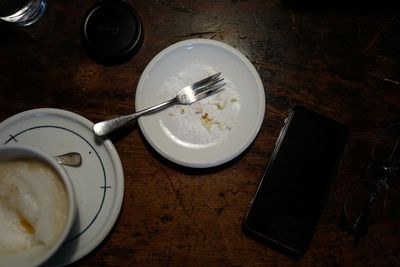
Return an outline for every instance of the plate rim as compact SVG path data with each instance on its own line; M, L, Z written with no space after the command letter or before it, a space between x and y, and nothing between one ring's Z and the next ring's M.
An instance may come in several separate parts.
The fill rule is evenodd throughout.
M257 121L254 126L254 129L252 133L242 145L237 148L234 152L227 156L212 162L199 163L189 162L173 156L169 155L167 151L158 146L153 139L149 137L149 133L145 130L145 126L142 118L138 118L139 127L145 138L150 145L154 149L165 158L170 161L183 166L193 168L212 168L227 163L240 155L249 147L256 138L262 126L264 120L266 104L265 91L262 81L256 69L250 61L250 60L234 47L223 42L210 39L200 38L194 38L180 41L172 44L163 49L154 57L151 60L147 65L141 75L138 83L135 95L135 110L140 104L138 95L142 90L144 84L147 79L149 73L156 64L161 59L169 53L174 50L184 46L201 44L217 46L226 50L242 61L250 71L257 85L258 91L262 97L260 97Z
M110 139L98 139L102 141L97 144L105 146L106 150L109 154L113 165L117 187L120 190L114 194L114 204L110 210L107 217L108 218L94 237L88 242L87 246L75 251L63 262L56 262L63 265L73 263L86 256L99 246L111 232L121 213L125 190L125 179L122 164L120 158L116 149ZM44 116L59 116L72 121L72 122L80 124L90 131L94 123L79 114L66 110L55 108L35 108L20 112L11 116L0 122L0 129L3 129L14 122L31 117ZM70 242L79 242L80 235L75 240ZM62 245L61 247L57 253L62 253ZM2 146L6 144L0 144Z

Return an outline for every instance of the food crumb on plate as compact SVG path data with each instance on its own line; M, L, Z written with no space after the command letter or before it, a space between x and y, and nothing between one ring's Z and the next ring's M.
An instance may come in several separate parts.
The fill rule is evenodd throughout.
M241 106L240 99L234 84L225 76L223 70L217 70L210 66L199 63L191 66L180 72L166 81L163 86L163 92L172 96L178 91L185 86L203 78L214 74L221 71L225 82L224 89L217 93L190 105L178 105L170 107L168 113L172 125L174 125L174 133L177 138L190 142L201 143L220 142L228 137L229 133L236 127Z

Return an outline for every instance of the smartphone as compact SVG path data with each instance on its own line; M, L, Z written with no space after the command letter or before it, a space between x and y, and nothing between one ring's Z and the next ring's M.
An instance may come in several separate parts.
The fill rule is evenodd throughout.
M347 143L350 132L346 126L302 106L295 106L291 110L280 133L270 159L248 211L244 221L244 228L245 232L256 238L266 242L275 248L293 257L300 257L305 251L311 241L312 237L328 195L330 186L333 181Z

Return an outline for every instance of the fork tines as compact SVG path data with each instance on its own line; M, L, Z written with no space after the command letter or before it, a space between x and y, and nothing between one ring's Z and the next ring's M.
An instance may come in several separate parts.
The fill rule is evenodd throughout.
M214 93L219 90L220 90L224 89L222 87L227 83L219 83L225 79L221 77L220 78L221 72L219 72L215 74L197 82L194 84L194 92L196 96L205 95L209 95Z
M210 84L208 83L213 81L217 79L218 79L221 74L221 72L219 72L215 74L207 77L203 79L192 84L193 88L200 87L206 85Z

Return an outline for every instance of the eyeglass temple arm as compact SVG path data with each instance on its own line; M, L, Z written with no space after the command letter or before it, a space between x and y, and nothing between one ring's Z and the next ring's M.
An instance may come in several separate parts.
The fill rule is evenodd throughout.
M389 164L391 163L394 155L400 142L400 136L398 136L396 140L395 146L394 147L389 158Z

